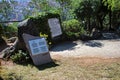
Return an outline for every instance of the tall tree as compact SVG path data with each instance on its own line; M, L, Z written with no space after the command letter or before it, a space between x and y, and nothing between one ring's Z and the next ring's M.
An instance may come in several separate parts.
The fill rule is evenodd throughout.
M61 17L63 21L70 19L68 18L72 16L72 13L70 16L70 10L72 10L71 4L72 2L72 0L56 0L60 5L60 11Z
M120 1L118 0L103 0L104 5L107 6L109 13L108 11L109 17L109 26L110 24L109 29L110 31L112 28L112 20L113 22L115 21L111 19L114 18L112 19L116 18L114 16L117 14L120 15ZM115 22L117 20L117 16L116 19ZM118 18L119 20L119 15ZM116 12L117 12L118 13L116 13ZM114 13L115 13L115 14L114 15ZM120 22L119 21L119 23L120 23ZM113 24L113 26L114 26L114 25Z
M81 1L78 7L79 8L76 8L75 12L78 18L83 21L87 23L87 25L86 25L88 30L91 30L91 25L92 21L91 23L92 19L96 20L94 19L96 16L97 10L98 8L97 7L99 4L99 2L95 0L84 0L82 1Z

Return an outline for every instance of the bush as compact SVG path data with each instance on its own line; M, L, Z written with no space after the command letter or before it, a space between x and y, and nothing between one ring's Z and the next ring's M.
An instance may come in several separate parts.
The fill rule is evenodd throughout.
M21 51L23 50L19 50L18 52L11 56L11 58L14 62L18 63L29 62L31 60L30 55L26 52Z
M14 23L10 24L6 25L8 26L4 26L4 36L8 37L9 38L15 36L17 36L17 23Z
M4 35L2 36L9 38L15 36L17 36L17 23L12 23L8 24L0 24L0 36Z
M63 31L65 37L70 40L75 40L80 38L80 35L84 33L84 30L81 24L78 20L74 19L66 21L65 21L62 23Z

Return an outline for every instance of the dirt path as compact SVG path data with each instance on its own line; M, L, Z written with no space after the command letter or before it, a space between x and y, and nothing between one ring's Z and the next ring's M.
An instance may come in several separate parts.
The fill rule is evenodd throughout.
M119 58L120 56L120 39L117 39L113 40L93 40L85 42L80 41L66 42L55 45L50 51L51 55L54 55L58 54L65 57L95 57L110 58Z

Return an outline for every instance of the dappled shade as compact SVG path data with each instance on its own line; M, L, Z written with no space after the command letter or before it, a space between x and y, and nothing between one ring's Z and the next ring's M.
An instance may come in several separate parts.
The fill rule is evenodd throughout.
M65 42L54 45L53 48L50 49L50 51L57 51L55 52L60 51L69 50L73 50L74 48L77 44L71 41L67 42ZM56 48L56 46L57 46L57 47ZM58 46L59 46L59 47L58 48Z

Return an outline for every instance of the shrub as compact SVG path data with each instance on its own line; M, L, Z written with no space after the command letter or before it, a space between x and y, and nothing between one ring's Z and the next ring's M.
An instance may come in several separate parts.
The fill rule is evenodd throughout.
M21 51L23 50L19 50L18 52L11 56L11 58L14 62L18 63L29 62L31 60L30 55L26 52Z
M44 37L46 40L48 37L48 35L40 33L40 37ZM53 44L51 42L47 42L49 46L50 45Z
M10 23L8 24L0 24L0 36L3 35L5 37L9 38L15 36L17 36L17 23Z
M65 20L62 24L64 36L68 39L71 40L79 39L81 34L85 33L84 32L84 30L81 24L78 20L74 19L66 21Z
M13 24L9 24L6 26L4 26L4 35L9 38L10 37L16 36L17 34L17 27L16 23L11 23Z

